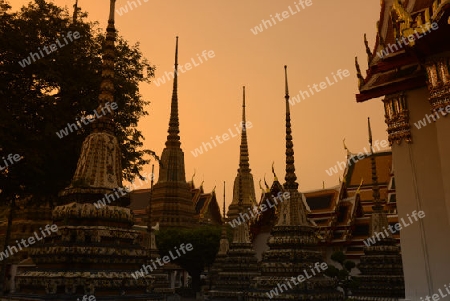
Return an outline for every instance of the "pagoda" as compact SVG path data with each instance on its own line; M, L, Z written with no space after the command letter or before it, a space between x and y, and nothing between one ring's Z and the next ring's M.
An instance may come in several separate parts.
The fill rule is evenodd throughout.
M366 300L368 296L373 300L397 300L405 297L404 290L404 284L402 260L400 253L400 249L395 238L393 238L391 232L387 230L389 226L387 215L381 203L376 168L376 163L372 145L372 136L369 119L369 141L371 154L373 193L374 203L370 226L370 233L377 243L364 247L365 255L361 256L358 267L362 275L358 276L360 284L357 289L354 289L352 298L356 300Z
M58 230L51 236L44 237L41 243L30 249L30 255L36 267L16 276L16 292L9 297L13 300L33 300L38 301L59 300L75 300L84 296L93 296L98 300L107 301L130 300L161 300L164 296L152 292L155 277L146 275L136 279L131 276L147 260L148 254L147 250L141 246L143 238L142 232L133 230L134 217L128 208L129 198L123 191L120 146L114 132L115 127L112 110L108 110L106 114L93 123L93 132L84 140L77 166L71 185L60 193L58 206L52 211L52 219ZM98 112L114 102L114 68L116 31L114 25L115 0L110 0L110 9L103 60ZM105 197L114 203L99 208L95 207L93 202Z
M247 139L246 127L245 104L245 87L243 87L243 103L242 128L240 150L240 156L238 173L235 179L233 189L233 198L232 202L229 206L227 216L230 221L238 217L240 213L239 204L240 198L242 197L243 214L247 214L246 211L250 208L256 205L256 201L254 184L253 175L251 174L251 170L249 166L249 155ZM243 184L240 187L239 181Z
M252 279L260 274L255 251L249 237L249 220L244 220L234 229L233 240L226 255L226 257L222 263L221 269L218 273L214 289L209 292L210 300L227 300L231 301L238 300L244 300ZM238 214L246 212L243 205L244 191L248 193L254 192L254 188L249 181L244 181L244 178L249 179L248 172L246 176L240 173L236 176L233 197L238 196ZM241 135L241 152L240 169L249 171L248 162L248 152L246 135L245 116L245 88L244 86L243 109L243 127ZM243 186L248 184L248 188ZM226 233L222 232L222 235Z
M285 182L283 186L284 191L290 193L290 199L281 203L277 224L273 227L268 242L269 250L263 253L261 268L261 276L254 278L248 296L248 301L273 300L343 300L343 295L336 290L336 284L334 280L327 278L320 272L312 274L312 268L318 265L327 266L321 253L318 249L318 239L316 235L316 228L310 224L306 217L306 209L302 200L304 196L298 190L298 186L294 163L294 152L292 139L287 74L287 66L285 66L285 94L286 116L286 169ZM309 277L304 278L305 272Z
M185 173L184 154L181 148L178 112L178 96L177 92L178 86L178 37L176 37L175 64L174 69L173 90L171 102L171 109L167 140L161 156L158 181L152 189L152 219L152 223L159 223L160 227L165 228L167 227L190 228L195 225L195 221L194 217L195 213L192 198L190 185L186 181Z

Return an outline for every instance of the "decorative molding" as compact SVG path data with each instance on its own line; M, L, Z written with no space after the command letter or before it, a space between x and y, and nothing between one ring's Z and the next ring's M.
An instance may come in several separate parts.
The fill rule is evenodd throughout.
M427 83L430 96L428 100L431 106L431 111L434 113L444 110L450 103L450 74L449 70L450 64L450 58L447 56L441 57L434 58L428 61L425 65L427 73L428 78Z
M406 95L403 92L401 93L387 96L383 99L385 111L385 121L388 127L387 131L388 133L388 140L391 146L395 141L398 145L404 140L408 143L412 143L411 129L409 122L409 111L407 107Z

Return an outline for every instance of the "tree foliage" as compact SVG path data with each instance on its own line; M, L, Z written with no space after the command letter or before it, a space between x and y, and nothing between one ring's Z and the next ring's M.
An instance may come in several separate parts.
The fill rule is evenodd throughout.
M185 244L190 243L193 245L193 250L178 258L175 262L177 264L188 272L192 278L192 285L194 290L198 291L200 288L200 275L205 268L206 267L212 264L219 249L219 245L221 233L220 227L216 226L205 226L207 225L192 229L168 229L157 232L156 237L156 242L161 256L168 254L168 252L179 246L183 243Z
M102 45L105 40L104 31L97 28L98 23L86 22L87 13L78 10L76 23L67 10L44 0L36 0L16 13L11 13L11 6L0 0L0 158L5 157L9 154L19 154L22 159L7 168L0 171L0 195L3 200L32 194L36 199L56 195L58 191L69 185L75 170L82 142L90 132L89 126L85 125L61 139L55 134L78 119L91 113L98 105L98 98L101 79ZM150 161L143 157L151 151L142 149L143 135L136 128L139 118L148 114L143 107L150 103L143 99L138 90L139 83L149 83L154 74L154 67L143 57L138 44L131 45L119 35L116 42L115 83L115 101L118 105L115 115L117 134L122 153L122 163L124 178L130 180L138 175L143 165ZM64 45L63 39L70 32L79 32L81 37L48 54L43 49L59 40ZM31 53L45 54L24 67L19 62L29 57ZM5 166L3 159L0 159L0 167Z
M357 279L351 276L351 270L357 266L353 261L346 259L346 255L341 251L336 251L331 255L331 259L335 262L339 263L341 265L342 269L337 268L333 265L329 265L327 270L323 273L326 275L337 280L338 282L338 286L342 288L344 292L346 298L347 298L351 289L357 287L358 283Z

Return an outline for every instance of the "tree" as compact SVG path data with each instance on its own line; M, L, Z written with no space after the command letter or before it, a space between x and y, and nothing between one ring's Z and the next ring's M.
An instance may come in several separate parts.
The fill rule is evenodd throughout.
M221 228L217 226L208 226L204 225L193 229L164 229L156 233L156 242L161 256L167 255L169 251L173 251L175 246L177 247L184 243L184 244L191 243L193 247L192 251L188 252L175 260L174 262L187 271L192 278L192 286L195 291L200 291L200 276L204 268L212 264L219 249L219 244L221 233Z
M7 158L8 154L19 154L21 159L5 169L3 159L0 159L0 178L1 200L6 203L13 198L31 195L36 202L56 196L59 191L70 184L74 173L83 140L90 132L90 127L84 126L64 137L60 138L55 134L84 115L89 115L98 105L98 98L101 79L101 63L102 45L105 40L104 33L96 28L97 23L85 22L87 14L79 10L75 22L69 15L68 11L44 0L36 0L16 13L9 13L11 6L0 0L0 158ZM122 153L122 163L124 178L129 181L138 175L143 165L150 162L144 156L152 151L141 149L143 137L140 131L136 129L139 118L148 114L143 107L150 103L143 99L138 90L140 82L150 83L150 78L154 76L154 67L143 57L138 44L132 45L119 36L116 42L115 80L115 101L118 105L114 120L116 124L118 138ZM63 42L68 32L79 32L81 38L71 41ZM62 46L55 51L48 53L51 44L55 44L58 39Z
M356 264L352 261L346 259L346 255L341 251L336 251L331 255L331 259L335 262L339 263L341 265L342 269L337 268L333 265L329 265L327 270L323 273L326 275L337 280L338 282L338 287L343 289L345 298L347 298L351 289L357 287L358 283L357 279L350 275L352 269L356 267Z

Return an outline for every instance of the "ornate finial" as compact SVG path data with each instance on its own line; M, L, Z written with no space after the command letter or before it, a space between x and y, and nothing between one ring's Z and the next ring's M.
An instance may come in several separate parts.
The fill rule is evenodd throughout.
M376 25L377 31L378 45L379 43L378 48L384 48L386 46L383 38L381 32L381 25L380 21L377 21Z
M178 71L178 35L176 38L175 60L174 67L174 71L173 90L171 104L171 111L169 125L168 133L169 133L167 137L166 146L172 145L173 146L180 147L181 141L180 143L180 138L179 134L180 132L179 128L178 107L178 100L177 91L178 83L177 85Z
M285 97L288 102L289 99L289 91L288 86L287 71L287 65L284 66L285 72Z
M153 188L154 180L154 164L152 164L151 183L149 199L149 204L147 210L147 216L148 220L147 225L147 232L152 232L152 223L151 218L152 218L151 214L152 212L151 208Z
M226 189L225 190L226 183L224 180L223 185L224 183L223 190L223 221L225 221L225 217L226 211L225 206L226 208L225 203L225 199L226 199L225 195Z
M73 24L77 23L76 22L78 9L78 0L76 0L74 6L73 4L74 9L73 16Z
M194 186L194 182L193 181L196 174L196 169L194 169L194 172L191 178L191 181Z
M93 123L93 130L99 132L104 131L112 134L114 133L113 110L108 109L114 101L114 74L115 48L116 32L114 24L114 16L115 0L110 0L110 12L107 29L106 38L103 51L102 64L102 80L100 86L100 93L98 99L99 105L96 110L98 115L103 114L104 116ZM108 108L106 114L102 113L105 108Z
M360 194L360 192L361 186L362 186L364 181L362 177L361 180L356 192L356 194Z
M364 33L364 42L367 55L368 66L369 66L372 58L372 53L369 47L366 35L366 33Z
M116 0L110 0L110 11L109 18L108 22L111 22L111 20L114 24L115 5Z
M249 155L247 138L246 125L246 113L245 109L246 105L245 100L245 86L243 86L243 94L242 115L242 127L241 138L240 153L240 157L239 168L238 172L249 172L251 171L249 167Z
M225 185L225 180L223 183L223 214L222 221L221 238L220 243L219 254L225 254L227 253L229 248L227 236L226 223L225 224L226 219L225 214L226 214L225 207L225 190L226 192Z
M260 179L259 182L259 186L263 194L265 193L265 192L264 188L263 188L261 183L262 179Z
M266 176L265 178L266 174L264 174L264 178L263 176L265 186L267 187L265 188L269 188L269 187L266 181Z
M212 190L212 193L215 193L216 185L215 185Z
M245 86L243 86L243 105L242 124L244 130L246 123L245 105Z
M274 169L274 162L273 160L272 167L272 172L274 176L274 181L278 181L278 179Z
M345 151L346 149L347 154L347 158L349 158L351 155L352 154L349 150L345 143L345 137L343 140L343 144Z
M358 62L358 58L356 56L355 58L355 65L357 73L358 83L358 88L361 89L363 87L364 83L364 79L361 73L360 67Z
M372 187L373 193L373 198L375 203L374 210L380 210L383 208L380 204L380 195L378 181L375 156L373 151L372 142L372 133L370 123L370 118L368 118L368 125L369 141L371 154L372 176L372 181L373 189Z
M372 139L372 134L370 121L370 117L368 117L368 127L369 143L371 152L373 155Z
M290 116L289 99L288 81L287 74L287 65L284 66L285 72L285 91L286 113L286 153L285 151L286 157L286 172L285 181L286 181L283 185L285 189L298 189L298 183L296 182L297 178L295 173L294 158L293 139L291 133L292 133L291 126Z

